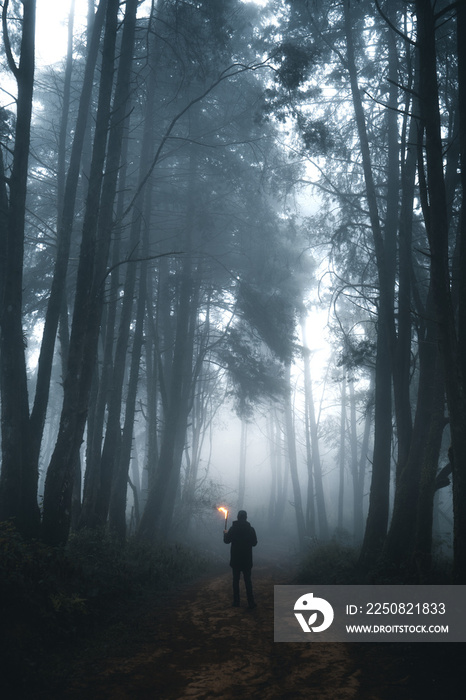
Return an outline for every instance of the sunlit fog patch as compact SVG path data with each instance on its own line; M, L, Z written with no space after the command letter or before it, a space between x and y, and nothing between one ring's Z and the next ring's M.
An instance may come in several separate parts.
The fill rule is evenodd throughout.
M25 336L27 371L34 374L37 370L40 351L40 345L42 340L44 325L45 325L44 321L39 318L36 318L33 323L31 331Z

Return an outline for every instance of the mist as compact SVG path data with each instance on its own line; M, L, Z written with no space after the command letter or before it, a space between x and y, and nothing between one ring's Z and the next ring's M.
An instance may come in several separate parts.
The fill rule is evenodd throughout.
M233 580L233 607L239 607L238 576L243 573L248 611L269 630L262 656L270 655L274 585L464 585L466 581L466 288L464 284L466 153L464 3L329 2L218 0L11 2L2 3L0 122L0 403L1 407L0 566L9 631L16 640L27 640L31 688L47 666L34 657L36 647L51 650L65 637L84 644L89 619L105 627L126 596L149 595L152 614L169 589L196 580L196 594L184 591L194 631L204 583L215 595L205 612L216 635ZM236 536L247 539L247 558L234 565ZM166 697L192 696L189 678ZM251 564L265 611L252 595ZM21 643L12 648L11 670L21 662ZM185 653L172 638L163 654ZM229 616L234 636L242 631L239 619Z
M412 567L419 554L429 570L433 557L453 555L454 566L462 568L462 498L453 498L455 470L462 462L462 399L458 394L462 333L454 310L461 307L455 266L444 251L460 247L459 216L462 193L459 149L439 169L440 184L432 181L436 160L422 138L425 160L421 168L412 144L419 119L430 130L430 121L392 71L416 80L410 49L385 40L404 14L396 9L394 20L368 7L339 9L333 19L318 11L311 29L302 7L248 2L207 4L197 16L190 3L99 5L91 15L80 2L62 8L47 24L44 6L38 3L36 32L33 14L6 7L3 75L10 91L2 93L4 200L2 451L0 516L14 521L24 537L39 536L49 545L66 545L71 532L106 527L120 539L176 541L182 531L192 544L215 528L216 504L223 501L232 513L246 506L263 531L286 534L291 548L303 553L310 543L336 541L360 549L359 563L371 569L382 555L396 567ZM443 142L456 144L452 100L431 105L444 131ZM456 47L443 34L438 70L448 65ZM31 51L23 74L15 70L27 45L38 49L35 64ZM430 205L429 190L445 193L438 211ZM20 27L24 42L9 37L13 25ZM341 31L347 60L335 50ZM449 88L455 95L462 81L461 70ZM437 218L438 241L431 233L432 216ZM47 31L59 38L52 53ZM409 20L407 32L415 34L417 25Z

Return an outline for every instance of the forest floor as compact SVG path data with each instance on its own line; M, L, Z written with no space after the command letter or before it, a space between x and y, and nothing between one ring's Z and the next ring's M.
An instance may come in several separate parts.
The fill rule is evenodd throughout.
M459 690L464 687L464 645L446 644L411 644L273 643L273 586L293 582L293 561L284 559L280 566L265 557L256 556L252 579L258 608L250 611L243 600L240 608L231 607L231 571L226 566L197 580L160 595L155 595L121 613L118 620L97 631L77 656L70 660L59 688L36 696L64 700L144 700L221 699L238 698L335 700L426 700L440 697L451 700L465 696Z

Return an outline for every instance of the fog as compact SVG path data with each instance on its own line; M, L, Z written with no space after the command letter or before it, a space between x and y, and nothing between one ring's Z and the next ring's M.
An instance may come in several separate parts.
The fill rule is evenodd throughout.
M401 657L392 644L274 645L274 589L278 585L396 588L460 588L466 584L466 49L466 1L234 0L3 0L0 57L0 616L6 632L0 636L1 686L15 698L120 697L310 697L391 697L395 686L401 697L457 696L462 663L447 645L430 644L431 658L405 635ZM417 601L418 616L443 614L437 602ZM301 632L316 632L310 617Z
M383 556L397 568L454 553L463 568L462 497L453 495L452 481L462 488L464 394L461 361L464 336L457 312L464 303L451 250L461 250L460 214L463 198L455 106L463 78L461 69L425 114L405 85L415 84L417 20L401 7L389 19L369 3L336 4L328 15L318 3L311 24L301 3L229 2L213 4L112 2L105 4L38 2L35 31L33 7L6 6L2 74L2 198L5 223L2 241L2 457L0 517L14 520L26 536L38 535L50 545L66 545L70 532L99 528L142 541L184 540L207 547L222 525L217 505L228 507L230 520L244 507L264 537L283 538L297 553L332 540L359 551L369 569ZM451 34L441 31L433 83L457 61L456 15L445 7ZM426 105L435 91L422 83ZM415 159L415 137L426 161ZM440 148L429 148L441 132ZM428 136L416 131L421 120Z

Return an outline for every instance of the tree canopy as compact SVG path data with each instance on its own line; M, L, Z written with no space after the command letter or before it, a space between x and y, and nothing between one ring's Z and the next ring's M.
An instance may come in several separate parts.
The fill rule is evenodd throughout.
M36 0L22 2L2 2L2 75L7 85L0 107L0 368L1 430L0 520L12 520L24 535L62 546L73 529L108 527L124 540L129 528L138 538L152 541L171 534L180 505L192 509L182 522L191 522L207 435L220 408L229 405L245 424L266 412L270 445L281 430L284 442L271 459L270 515L282 513L276 485L290 473L299 543L309 536L328 537L328 500L337 488L334 525L339 533L350 521L362 568L385 564L427 581L431 568L437 491L452 482L454 573L458 583L466 579L466 358L464 257L466 236L464 211L466 110L464 29L466 2L270 0L264 7L239 0L92 1L85 28L68 18L68 51L62 62L47 67L35 62ZM328 357L338 381L338 409L321 421L316 408L306 322L326 310L333 337ZM337 487L321 462L320 446L326 442L339 475ZM352 479L353 499L347 495L346 479Z

